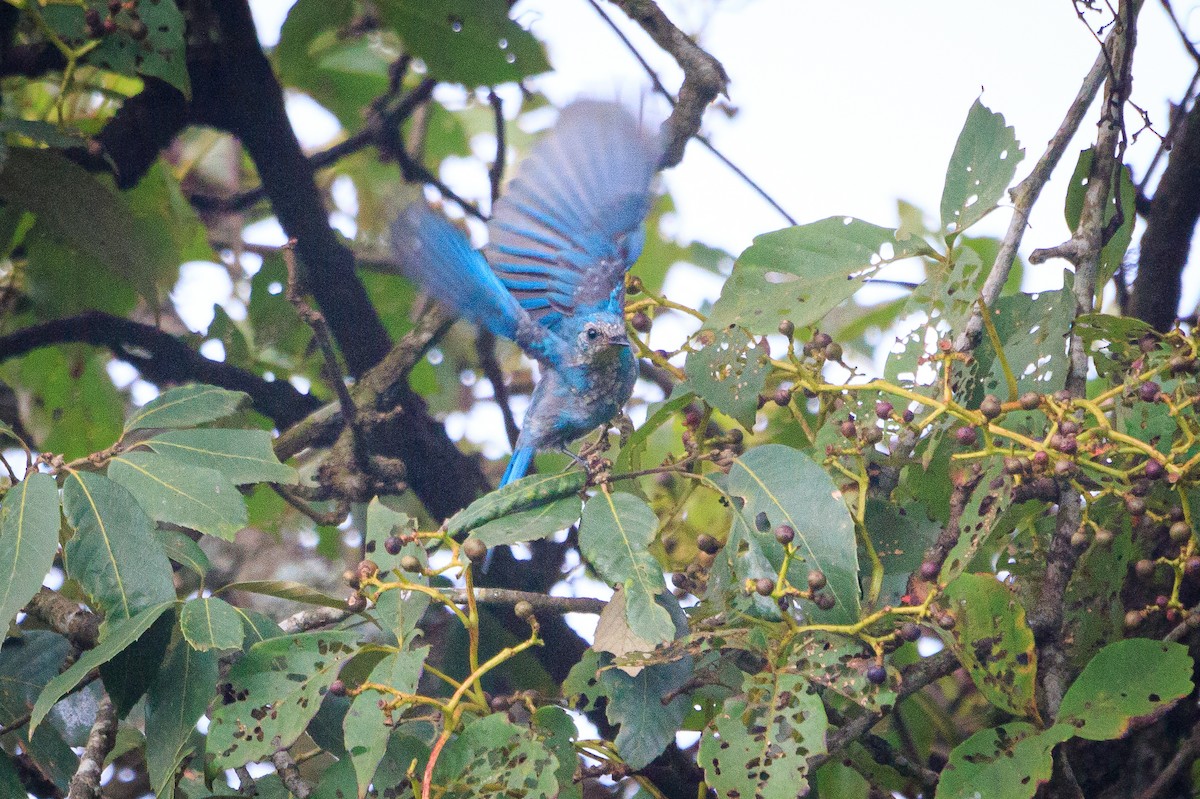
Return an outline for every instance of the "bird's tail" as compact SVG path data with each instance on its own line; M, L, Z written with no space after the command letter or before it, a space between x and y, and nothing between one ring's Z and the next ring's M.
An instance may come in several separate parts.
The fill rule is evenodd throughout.
M525 476L535 453L535 447L519 447L514 451L509 463L500 483L500 488Z
M525 313L489 266L482 255L473 249L463 232L418 201L410 205L398 216L391 228L391 243L402 273L419 284L422 289L463 317L507 338L514 339L521 318Z

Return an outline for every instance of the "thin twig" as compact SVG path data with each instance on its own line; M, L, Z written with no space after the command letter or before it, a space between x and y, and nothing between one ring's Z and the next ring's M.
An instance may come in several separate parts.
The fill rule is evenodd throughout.
M619 7L647 33L656 44L674 58L684 72L684 78L671 114L662 126L668 143L659 168L675 166L681 161L687 141L699 131L705 109L718 95L725 92L729 78L719 61L701 48L677 27L671 21L652 0L611 0Z
M491 200L493 207L499 197L505 169L506 153L506 128L501 99L494 91L490 91L488 99L493 112L496 141L496 154L488 173L491 189Z
M1166 764L1147 788L1139 794L1138 799L1154 799L1158 797L1167 795L1167 791L1183 771L1189 767L1200 755L1200 720L1193 727L1188 738L1184 740L1171 760Z
M954 672L959 666L956 654L948 647L907 667L902 671L897 697L898 701L912 695L938 679ZM885 716L880 710L868 710L855 717L827 737L827 753L808 758L809 771L815 770L833 757L848 744L859 739Z
M281 250L286 267L288 277L285 293L286 299L292 304L300 318L313 330L314 336L323 355L327 372L326 379L337 394L345 419L355 419L355 405L348 388L323 315L317 310L308 305L300 293L299 280L295 258L295 239L291 239Z
M492 384L495 400L501 411L506 433L511 447L515 447L519 431L510 403L510 397L503 373L496 358L495 348L496 340L494 334L484 328L480 328L476 341L477 354L484 374Z
M677 102L675 98L662 82L657 73L628 37L602 8L596 0L587 0L591 6L639 63L649 78L655 90L667 100L673 109ZM693 137L698 141L791 224L796 225L797 221L768 193L739 167L713 145L707 137L697 132Z
M1095 98L1107 70L1107 42L1096 58L1067 111L1063 121L1049 142L1046 149L1028 176L1009 192L1013 203L1013 213L1010 223L981 292L984 307L993 307L1007 281L1027 226L1032 209ZM963 351L973 350L980 340L983 328L981 307L976 306L962 334L956 343L956 350Z
M67 799L100 799L100 781L104 768L105 759L115 743L118 719L116 709L112 701L108 696L104 696L98 705L96 718L87 739L84 751L76 771L70 782Z

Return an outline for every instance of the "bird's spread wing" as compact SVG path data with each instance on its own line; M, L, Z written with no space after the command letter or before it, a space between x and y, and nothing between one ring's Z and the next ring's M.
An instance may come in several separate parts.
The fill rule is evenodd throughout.
M528 315L549 327L580 309L609 305L619 307L624 275L640 253L643 238L641 224L651 205L650 186L663 149L657 136L646 131L625 108L615 103L579 101L564 109L554 130L536 145L501 199L497 201L489 226L490 242L483 252L492 268Z

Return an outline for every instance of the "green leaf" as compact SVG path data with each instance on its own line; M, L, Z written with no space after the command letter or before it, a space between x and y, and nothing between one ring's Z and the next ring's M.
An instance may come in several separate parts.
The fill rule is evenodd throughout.
M127 280L153 307L157 307L157 276L162 264L162 254L154 252L141 237L129 234L138 226L136 220L122 198L88 171L52 150L13 147L0 173L0 200L36 214L38 228L69 247L86 254L120 280Z
M233 414L248 397L245 393L203 384L190 384L168 390L141 408L128 419L125 425L125 433L136 429L157 428L186 428L217 420Z
M646 419L629 437L623 445L615 464L615 471L622 472L638 470L642 468L642 457L646 451L649 437L695 399L695 394L677 387L667 399L648 408Z
M1071 646L1068 652L1071 665L1079 672L1105 643L1122 638L1125 611L1122 592L1130 566L1138 557L1139 546L1134 542L1129 523L1116 514L1124 515L1123 504L1115 496L1093 502L1089 514L1090 519L1106 525L1112 524L1113 540L1107 545L1095 543L1080 556L1064 595L1064 622L1072 632Z
M99 672L105 690L113 701L118 713L122 717L128 714L146 692L156 678L172 636L175 625L174 612L162 615L133 643L99 666Z
M83 653L73 665L50 681L39 695L31 713L30 728L31 735L51 709L59 700L80 683L89 672L110 660L138 640L158 619L161 615L175 605L173 600L149 607L131 618L109 621L107 631L96 647Z
M780 524L789 524L796 532L793 544L797 551L789 569L788 578L794 585L805 586L808 571L816 569L826 574L828 590L837 601L831 611L822 612L809 602L805 606L817 618L837 623L856 622L859 612L858 562L854 525L837 486L823 469L800 451L776 443L753 448L737 458L722 486L740 507L734 518L743 538L753 539L776 572L782 565L784 551L771 531ZM764 530L759 530L761 519L766 522Z
M898 606L902 596L906 593L909 576L920 567L926 551L936 541L942 525L929 519L922 508L914 504L869 498L866 507L865 526L870 535L884 569L880 604Z
M311 795L311 799L349 799L355 795L356 776L353 764L346 758L333 763L322 772L319 783Z
M615 667L600 670L598 684L607 699L606 715L610 723L620 725L620 731L613 741L622 759L633 769L642 768L658 757L675 738L689 707L687 695L678 691L693 674L693 662L690 656L679 660L647 666L633 676ZM676 697L664 706L663 698L669 695Z
M806 634L803 642L792 652L793 668L813 684L838 694L872 712L886 714L895 707L897 701L896 686L900 683L893 669L889 668L887 680L882 684L871 683L866 677L866 670L877 662L873 653L866 653L861 642L834 634L816 632Z
M556 775L559 787L558 799L582 799L582 786L574 783L573 779L579 759L573 744L579 734L574 722L564 709L553 705L539 707L533 714L532 723L558 761L558 768Z
M195 725L213 698L218 678L218 654L214 651L198 652L181 639L177 639L169 652L157 677L148 692L145 712L146 758L152 789L157 799L172 799L174 795L175 777L179 768L200 744Z
M961 515L959 525L960 535L943 563L938 582L948 584L952 582L967 569L973 557L989 539L1003 531L996 523L997 516L1010 506L1012 498L1012 482L1003 476L1002 465L999 459L989 459L977 486L971 495L966 507Z
M1037 667L1034 637L1027 623L1025 610L1011 590L990 574L963 574L946 587L945 595L956 620L953 632L956 653L980 691L992 704L1017 716L1036 718L1035 685Z
M434 768L433 783L441 787L443 799L473 799L484 796L526 797L530 799L557 796L559 787L555 776L558 766L558 760L530 730L512 724L504 713L495 713L470 723L445 747Z
M184 604L179 614L179 624L182 634L193 648L200 651L206 651L210 649L225 650L241 648L245 634L241 618L235 609L223 600L215 597L191 599Z
M400 0L383 0L377 4L382 22L400 37L406 50L425 61L431 73L442 81L463 83L469 88L515 81L547 71L549 67L540 44L532 35L508 18L508 5L502 0L426 0L420 4Z
M758 400L770 370L769 351L764 351L753 337L740 327L730 326L717 332L703 331L693 340L703 342L703 349L689 354L686 363L687 387L713 407L727 414L748 430L753 428L758 407Z
M385 550L385 541L394 535L399 536L414 534L417 529L417 520L402 511L395 510L386 503L389 498L374 497L367 506L366 537L365 545L368 556L376 561L382 571L387 571L397 567L402 554L392 555Z
M152 519L192 529L230 541L248 524L248 516L244 500L233 484L223 475L215 470L192 465L151 452L133 452L114 456L110 462L108 474L111 479L125 486L135 497Z
M574 524L580 519L582 502L575 496L569 496L534 509L511 514L484 524L472 531L472 537L477 538L490 547L526 542L547 537Z
M23 797L29 795L20 780L16 767L8 754L0 750L0 795L10 797Z
M220 592L235 591L244 591L302 603L345 610L346 606L345 601L321 592L302 583L284 580L264 580L260 581L247 581L227 584L219 588Z
M788 671L768 672L749 677L744 684L744 694L727 699L722 711L705 730L701 739L698 757L709 785L721 796L753 796L759 799L791 799L806 792L809 757L826 753L825 736L828 724L823 704L802 675Z
M625 587L626 616L631 629L635 634L656 644L674 640L675 628L669 613L655 602L655 597L665 590L662 568L648 550L658 528L658 517L645 502L632 494L599 492L584 507L579 535L579 545L582 554L609 584L621 584Z
M210 774L268 758L280 748L290 746L303 732L321 705L321 701L344 661L357 651L358 634L353 632L313 632L271 639L254 645L231 669L227 679L237 700L214 709L208 733L206 769Z
M586 485L587 475L579 470L560 474L540 474L528 476L487 494L453 516L447 522L447 531L452 536L458 538L490 521L518 512L538 508L568 496L577 495Z
M208 557L196 542L185 533L177 530L165 529L156 529L153 534L169 559L189 569L203 579L211 567Z
M1065 725L1059 724L1040 732L1031 723L1016 722L979 731L953 749L938 784L934 799L978 799L981 786L988 786L988 799L1031 799L1040 785L1050 780L1052 769L1052 751L1055 746L1071 737L1071 730Z
M344 720L345 745L357 776L357 796L364 796L386 751L391 730L384 712L378 705L381 700L391 700L393 696L367 689L353 698ZM429 652L428 646L418 649L389 653L372 670L369 677L371 683L390 686L398 691L411 694L416 692L424 662Z
M175 598L170 564L152 533L153 523L126 488L104 476L89 472L70 471L66 477L63 490L63 511L75 534L65 547L66 570L106 613L108 621L130 617L143 609Z
M185 41L185 21L174 0L158 0L139 4L137 10L147 32L142 39L134 38L130 31L130 19L123 13L116 17L117 27L113 33L107 33L99 41L99 45L85 57L89 64L130 76L138 75L162 79L190 98L191 88L186 62Z
M264 430L217 429L167 430L142 443L158 453L195 466L216 470L236 485L264 482L295 484L299 479L295 469L280 462L273 451L271 432Z
M789 319L798 328L812 326L839 304L853 295L870 275L887 263L931 251L923 240L898 241L892 230L847 217L831 217L824 220L760 235L738 259L708 319L708 327L721 328L736 324L755 334L775 333L780 320Z
M1096 281L1096 291L1099 296L1122 262L1131 242L1136 216L1135 206L1136 190L1129 167L1123 164L1118 171L1120 208L1124 220L1102 249ZM1094 156L1094 147L1089 147L1080 153L1065 199L1064 216L1070 230L1075 230L1079 224ZM1109 194L1105 201L1103 219L1104 227L1108 226L1117 213L1117 193L1113 189L1110 181Z
M1003 115L992 112L976 99L970 110L948 165L941 203L941 220L944 234L958 234L978 221L997 206L1015 176L1017 165L1025 157L1012 127L1006 126Z
M64 636L44 630L27 630L21 637L11 639L0 653L0 727L10 731L4 737L6 746L18 742L31 761L60 788L62 795L66 795L69 782L77 769L79 759L71 749L74 740L68 741L56 721L57 712L50 713L51 723L41 725L32 733L21 724L43 688L57 676L64 662L73 655L73 647Z
M1108 740L1124 736L1138 719L1160 714L1192 691L1193 662L1186 647L1177 643L1134 638L1113 642L1096 654L1068 690L1059 707L1058 723L1072 726L1073 735L1090 740Z
M32 472L26 478L9 489L0 506L0 623L5 629L16 614L38 591L53 562L57 550L60 519L58 491L55 479L47 474Z

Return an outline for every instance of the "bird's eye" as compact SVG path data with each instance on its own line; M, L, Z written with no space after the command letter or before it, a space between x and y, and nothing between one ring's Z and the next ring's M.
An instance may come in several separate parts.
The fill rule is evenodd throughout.
M598 330L594 328L591 328L586 331L587 338L590 340L596 340L600 334Z

